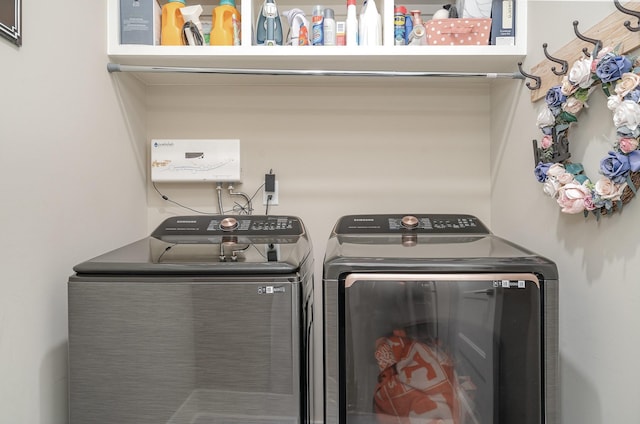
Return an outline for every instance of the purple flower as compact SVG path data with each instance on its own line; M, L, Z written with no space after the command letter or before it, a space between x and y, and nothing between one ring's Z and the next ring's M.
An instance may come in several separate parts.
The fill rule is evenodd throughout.
M616 56L612 54L608 54L599 61L595 72L598 77L605 83L620 79L623 74L630 71L632 67L630 60L623 56Z
M566 97L561 90L561 86L554 86L548 90L546 95L545 100L547 104L552 111L561 107L562 103L566 102Z
M538 181L538 182L542 183L546 181L547 177L547 172L553 163L547 163L539 162L537 166L535 167L534 172L535 175Z
M600 165L601 173L616 183L621 183L625 181L630 169L629 159L625 154L609 151L608 156L601 160Z

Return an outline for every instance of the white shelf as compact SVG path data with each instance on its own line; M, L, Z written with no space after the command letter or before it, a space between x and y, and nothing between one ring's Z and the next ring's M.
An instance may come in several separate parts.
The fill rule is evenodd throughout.
M198 67L320 70L428 71L439 72L517 72L517 64L526 54L526 0L516 0L516 46L400 46L386 45L373 47L365 46L348 47L344 46L275 46L271 47L252 45L252 22L242 19L242 44L238 46L151 46L119 44L119 19L118 0L108 0L108 42L107 51L111 62L125 65ZM392 30L393 0L377 0L383 18L384 40L391 39L386 32ZM299 7L310 12L313 3L308 0L276 0L280 14L291 7ZM243 1L239 6L242 16L256 17L262 1ZM326 6L335 8L337 21L346 13L346 0L326 0ZM205 13L213 8L212 0L206 0ZM405 3L397 2L411 8L425 7ZM441 4L435 0L427 0L427 3ZM165 83L168 77L164 76L161 83ZM199 4L189 0L187 4ZM287 22L283 17L283 29ZM332 6L331 2L340 2Z

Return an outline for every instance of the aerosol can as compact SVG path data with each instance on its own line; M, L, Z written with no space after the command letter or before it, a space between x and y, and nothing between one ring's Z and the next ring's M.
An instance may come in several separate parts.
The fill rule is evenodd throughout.
M282 25L275 1L273 0L265 0L261 8L256 25L256 44L270 46L283 44L283 38Z
M309 36L309 23L303 11L299 7L283 12L282 16L287 18L289 26L289 33L287 39L287 45L296 46L310 45Z

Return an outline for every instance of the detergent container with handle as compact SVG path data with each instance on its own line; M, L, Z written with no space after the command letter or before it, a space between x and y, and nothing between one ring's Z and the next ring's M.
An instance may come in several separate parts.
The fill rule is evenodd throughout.
M236 9L234 0L221 0L220 5L214 8L212 14L212 27L210 35L210 45L222 46L226 45L230 46L235 45L239 45L239 31L241 19L239 11Z
M185 5L185 0L169 0L169 2L162 7L161 24L161 45L184 45L182 33L184 24L184 20L180 11Z

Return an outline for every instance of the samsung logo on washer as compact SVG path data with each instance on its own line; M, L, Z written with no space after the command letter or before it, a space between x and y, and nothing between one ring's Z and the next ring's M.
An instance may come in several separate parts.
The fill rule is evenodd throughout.
M285 287L283 286L278 287L268 286L261 286L263 287L258 287L258 294L270 294L285 293Z
M354 221L357 222L372 222L375 220L371 218L354 218Z
M180 224L194 224L198 222L195 220L177 220L177 223Z
M163 147L165 146L170 147L174 146L174 143L170 141L166 142L168 141L162 142L156 142L158 141L154 142L154 147Z

